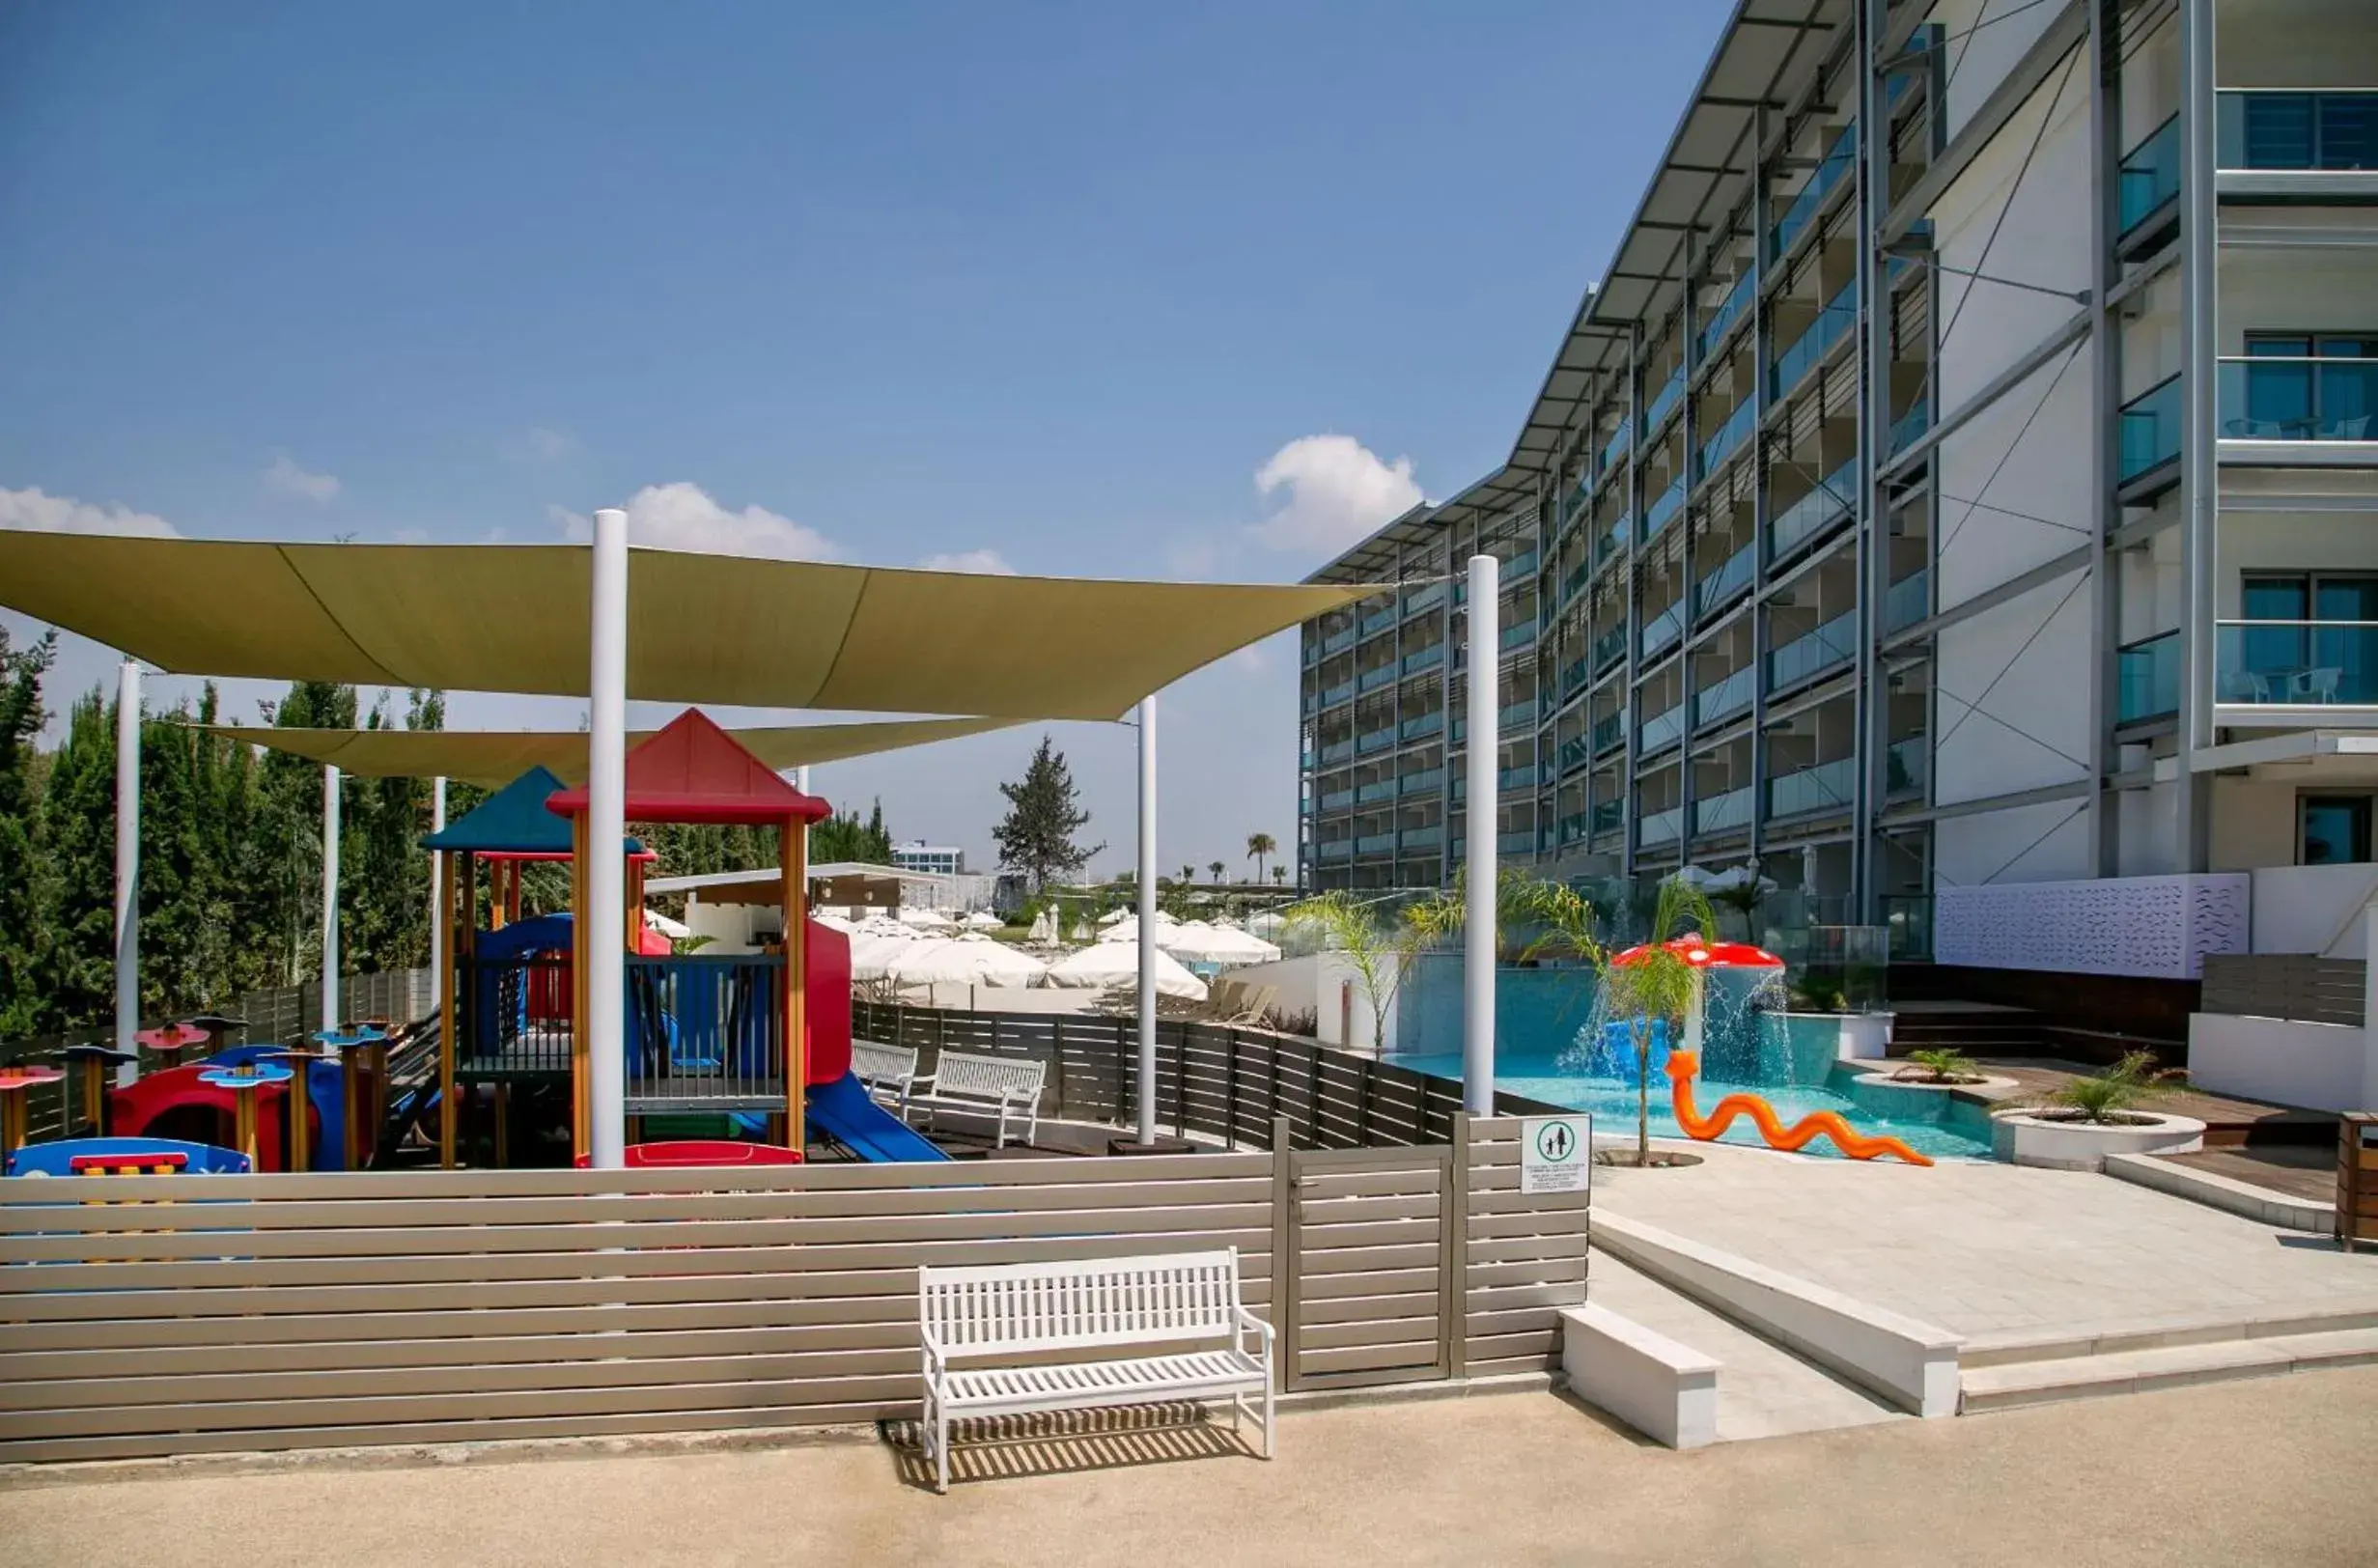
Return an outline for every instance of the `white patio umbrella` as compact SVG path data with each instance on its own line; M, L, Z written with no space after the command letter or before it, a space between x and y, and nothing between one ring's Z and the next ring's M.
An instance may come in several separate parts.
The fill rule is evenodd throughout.
M1098 940L1103 943L1136 943L1138 932L1137 916L1128 916L1098 933ZM1180 927L1182 923L1161 910L1155 914L1159 947L1164 945L1165 933Z
M1037 982L1046 974L1048 964L982 934L974 933L957 938L959 944L966 949L983 975L985 984L995 986L1026 986Z
M673 940L689 938L693 934L690 928L683 922L655 910L647 910L644 915L648 928Z
M1077 942L1084 943L1092 941L1092 933L1090 925L1085 921L1077 921L1071 939Z
M852 978L855 981L869 981L882 978L892 963L917 942L908 936L893 936L878 932L863 932L853 937L851 943Z
M1045 982L1051 987L1103 990L1117 984L1137 984L1138 959L1135 943L1100 941L1075 952L1049 968ZM1161 949L1154 954L1155 985L1159 994L1202 1001L1207 998L1207 986Z
M1275 911L1264 910L1250 915L1245 922L1245 929L1251 934L1260 938L1277 935L1287 924L1285 917Z
M1279 948L1241 931L1193 922L1159 936L1160 947L1185 963L1202 963L1229 966L1274 962L1282 955Z
M1097 924L1103 927L1111 926L1130 917L1128 909L1118 908L1110 910L1099 917Z
M1049 909L1044 909L1035 915L1027 934L1027 942L1036 945L1044 945L1053 942L1056 937L1054 916Z
M935 910L919 908L903 908L898 916L901 923L919 930L929 930L948 928L954 923Z
M853 933L858 928L841 914L830 909L813 910L811 918L817 923L846 935Z
M998 930L1006 923L997 915L987 910L973 910L965 914L959 923L963 926L977 931Z

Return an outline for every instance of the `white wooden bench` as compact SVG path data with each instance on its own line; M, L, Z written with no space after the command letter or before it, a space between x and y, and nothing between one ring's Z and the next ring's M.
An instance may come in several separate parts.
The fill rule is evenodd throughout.
M852 1070L874 1099L881 1103L893 1106L905 1105L916 1075L919 1054L915 1050L867 1041L853 1040L852 1046Z
M939 1492L948 1490L950 1423L952 1418L1223 1398L1231 1401L1234 1430L1259 1393L1263 1458L1273 1456L1273 1330L1243 1305L1236 1247L1216 1251L1058 1262L920 1269L925 1440ZM1121 1357L1074 1357L1069 1354L1180 1345L1198 1340L1204 1347Z
M912 1078L905 1104L909 1108L960 1110L997 1118L994 1148L1005 1146L1011 1114L1019 1115L1024 1124L1023 1141L1028 1145L1036 1134L1039 1101L1047 1071L1047 1062L1020 1058L984 1056L943 1050L932 1075Z

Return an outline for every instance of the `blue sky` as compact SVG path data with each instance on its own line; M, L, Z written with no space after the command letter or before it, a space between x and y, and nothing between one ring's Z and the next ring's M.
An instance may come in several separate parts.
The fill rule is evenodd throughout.
M1035 574L1292 580L1421 493L1441 498L1501 460L1581 291L1605 264L1729 8L1719 0L1413 6L170 5L0 6L0 526L166 528L217 537L555 541L595 506L629 505L639 540L902 565L936 559ZM1248 831L1294 841L1294 636L1218 664L1166 693L1160 838L1164 864L1240 862ZM896 831L988 851L998 779L1017 772L1037 730L819 770L819 791L858 806L880 793ZM1130 838L1130 732L1066 724L1059 731L1116 865ZM575 725L569 705L462 696L457 723ZM87 685L109 661L89 646L69 650L64 684Z

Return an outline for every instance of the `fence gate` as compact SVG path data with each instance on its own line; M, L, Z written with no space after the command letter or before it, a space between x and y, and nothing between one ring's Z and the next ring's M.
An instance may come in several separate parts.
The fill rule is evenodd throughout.
M1276 1327L1288 1389L1333 1387L1451 1377L1454 1336L1460 1332L1461 1273L1454 1242L1463 1229L1453 1148L1439 1146L1279 1152L1274 1175L1287 1189L1275 1201Z

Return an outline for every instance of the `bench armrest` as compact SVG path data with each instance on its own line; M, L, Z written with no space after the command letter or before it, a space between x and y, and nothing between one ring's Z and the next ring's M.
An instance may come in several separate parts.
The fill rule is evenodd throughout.
M1239 1337L1249 1328L1258 1332L1265 1359L1270 1359L1275 1334L1274 1327L1243 1304L1233 1303L1232 1314L1235 1323L1234 1341L1244 1351L1244 1342Z
M930 1329L919 1329L925 1365L929 1377L946 1370L948 1357L946 1349Z

